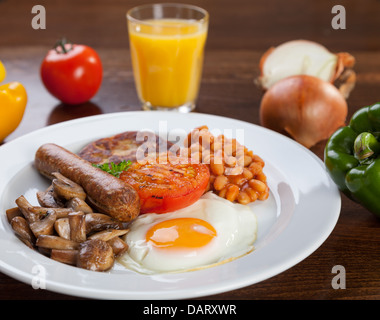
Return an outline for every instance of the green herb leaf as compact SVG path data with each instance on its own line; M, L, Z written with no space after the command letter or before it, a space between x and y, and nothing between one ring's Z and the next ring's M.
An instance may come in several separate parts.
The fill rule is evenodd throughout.
M92 164L93 166L98 168L118 178L119 178L121 173L124 171L128 170L128 169L132 163L130 160L126 161L127 160L124 160L118 164L113 163L115 162L100 164Z

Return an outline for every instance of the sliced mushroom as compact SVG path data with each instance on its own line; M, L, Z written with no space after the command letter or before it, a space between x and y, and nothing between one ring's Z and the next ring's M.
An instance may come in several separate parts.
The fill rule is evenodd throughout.
M34 244L36 239L31 229L30 228L28 223L24 217L20 216L15 216L11 221L10 223L12 227L12 228L18 237L24 240L31 244L31 245Z
M110 228L115 229L125 229L127 228L127 224L120 221L118 221L107 215L99 213L90 213L85 215L87 235L88 234L92 234L94 232L105 230Z
M128 244L120 238L119 237L115 237L106 242L112 247L115 256L118 257L125 253L128 249Z
M25 239L21 238L19 238L25 245L32 249L35 249L34 245L29 241Z
M86 194L83 188L78 184L67 178L61 174L57 172L51 174L55 177L52 182L53 187L58 196L66 200L69 200L73 198L78 198L84 200L86 199Z
M116 237L118 237L126 234L129 230L127 229L120 230L112 229L107 229L94 234L89 237L89 239L99 239L104 241L108 241Z
M51 249L42 247L37 247L37 251L43 255L47 257L50 257L51 253Z
M74 250L56 249L52 249L50 255L51 258L57 261L67 264L72 265L76 265L77 263L78 250Z
M69 218L59 218L61 219L57 219L54 224L54 228L57 234L61 237L65 239L70 239L70 229Z
M110 269L113 265L115 260L113 251L111 246L107 242L97 239L91 239L86 241L79 244L78 258L77 262L77 266L88 270L97 271L105 271Z
M36 246L51 249L77 249L79 245L77 242L59 237L60 236L50 235L41 235L37 238L36 242Z
M37 220L29 224L30 228L35 236L37 237L41 235L52 235L54 232L54 224L56 220L56 214L53 210L49 210L43 219L39 220Z
M18 207L14 207L14 208L7 209L6 212L7 219L9 223L10 223L13 218L17 216L23 216L22 212L21 211Z
M23 195L19 197L15 200L15 201L18 207L28 222L31 223L40 219L41 215L37 213L32 212L31 209L33 207Z
M85 214L82 212L73 212L68 215L68 217L70 228L70 239L77 242L82 242L86 240L86 231Z
M69 208L51 208L32 206L34 207L29 208L29 211L34 214L39 215L37 216L41 217L45 216L49 211L54 211L57 217L57 219L67 217L69 213L73 212L73 209Z
M56 208L63 207L64 205L61 200L58 199L55 195L54 189L52 185L45 191L41 191L37 192L37 199L39 203L42 207L52 208Z
M76 197L71 199L66 203L66 207L71 208L75 211L81 211L87 214L88 213L92 213L93 211L91 207L82 199Z

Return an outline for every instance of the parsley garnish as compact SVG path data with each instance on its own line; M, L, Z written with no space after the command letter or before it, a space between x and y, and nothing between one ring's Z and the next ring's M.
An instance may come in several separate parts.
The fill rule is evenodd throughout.
M93 166L98 168L118 178L119 178L121 173L124 171L128 170L128 169L132 163L130 160L126 161L127 160L124 160L118 164L113 163L115 162L100 164L92 164Z

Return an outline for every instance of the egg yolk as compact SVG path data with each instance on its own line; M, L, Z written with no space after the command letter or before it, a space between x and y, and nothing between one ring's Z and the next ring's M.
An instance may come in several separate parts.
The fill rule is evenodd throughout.
M173 249L200 248L204 246L210 242L215 237L217 233L213 226L201 219L193 218L177 218L175 219L167 220L156 224L149 229L146 235L146 241L151 243L158 248Z

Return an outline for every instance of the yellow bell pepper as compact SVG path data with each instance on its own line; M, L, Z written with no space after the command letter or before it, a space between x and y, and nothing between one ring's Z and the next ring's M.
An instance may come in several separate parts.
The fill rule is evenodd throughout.
M18 127L23 117L25 110L27 102L27 93L24 87L21 83L17 82L10 82L10 83L1 85L0 88L0 142L1 142ZM0 81L3 81L6 75L6 71L3 65L0 60Z
M1 82L5 79L6 75L6 70L4 66L0 60L0 82Z

